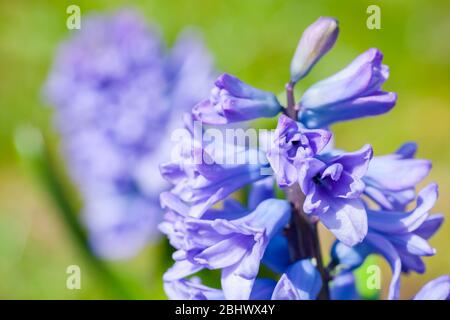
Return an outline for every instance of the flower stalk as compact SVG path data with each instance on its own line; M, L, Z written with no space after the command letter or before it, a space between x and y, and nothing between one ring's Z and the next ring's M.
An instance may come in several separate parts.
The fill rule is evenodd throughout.
M323 285L317 299L325 300L329 300L330 296L328 283L329 277L328 273L324 266L323 260L320 247L320 241L317 228L317 222L312 221L303 210L303 204L305 197L297 183L285 189L287 198L291 202L292 212L291 219L289 224L285 231L286 236L288 240L290 257L293 262L303 259L310 258L314 259L321 276ZM290 82L286 84L286 91L287 103L286 114L295 121L298 118L299 106L295 104L294 88L295 84Z

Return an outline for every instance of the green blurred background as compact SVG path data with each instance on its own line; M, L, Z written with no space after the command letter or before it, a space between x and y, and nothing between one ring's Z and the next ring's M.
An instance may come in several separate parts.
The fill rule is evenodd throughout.
M263 89L281 92L288 77L290 59L303 29L321 15L333 16L340 20L341 32L335 48L317 65L300 89L339 70L360 53L370 47L379 47L385 55L385 63L390 66L391 76L384 88L399 93L398 105L389 114L376 118L360 120L335 126L337 146L351 150L358 148L365 143L372 143L376 154L392 152L404 141L414 140L419 143L419 157L431 159L435 167L426 182L435 181L440 184L440 198L435 212L450 212L450 145L448 135L450 131L450 41L450 2L446 0L346 1L313 1L237 0L217 1L209 0L171 1L49 0L0 0L0 299L15 298L60 298L65 299L118 298L123 297L108 286L75 243L48 193L24 168L15 152L13 138L16 128L30 124L51 133L51 111L41 100L40 91L52 61L54 51L59 42L69 36L70 31L66 29L66 7L71 4L80 5L82 15L92 11L107 11L122 7L134 7L150 21L159 24L169 44L173 42L177 34L183 27L194 25L203 31L207 45L215 57L218 69L237 75L243 80ZM163 244L151 246L132 261L108 264L107 268L111 269L132 292L132 297L149 298L164 298L160 276L169 263ZM426 275L412 275L404 277L402 285L402 297L410 297L427 281L450 270L450 223L447 222L438 234L431 241L439 253L434 257L425 260L428 268ZM73 264L80 265L82 272L82 290L66 290L66 267ZM366 27L367 7L375 3L381 7L381 30L370 30ZM389 270L383 261L383 283L390 280ZM52 141L57 138L51 134Z

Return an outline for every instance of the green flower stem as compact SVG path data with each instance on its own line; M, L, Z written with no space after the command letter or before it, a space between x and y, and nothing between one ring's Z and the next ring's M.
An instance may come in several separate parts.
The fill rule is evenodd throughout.
M109 291L114 298L127 299L138 298L135 288L131 289L125 281L111 270L109 266L92 252L84 228L80 225L76 207L68 195L67 188L57 171L50 151L41 132L37 129L32 127L19 128L15 135L15 146L20 159L22 163L28 171L35 175L38 181L47 191L58 210L70 233L78 246L80 251L96 272L98 277Z

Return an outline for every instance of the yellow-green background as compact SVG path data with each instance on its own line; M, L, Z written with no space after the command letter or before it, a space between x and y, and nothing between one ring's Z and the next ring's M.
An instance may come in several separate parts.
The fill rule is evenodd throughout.
M172 43L181 28L188 25L198 26L203 31L207 45L215 57L217 67L261 88L280 93L287 79L290 59L303 29L321 15L334 16L340 20L341 33L334 49L318 64L300 87L304 89L309 84L331 74L347 64L358 54L370 47L379 47L385 55L385 61L391 68L391 77L384 88L399 93L398 105L389 114L376 118L360 120L335 126L336 140L339 147L353 150L368 142L372 144L376 154L389 153L405 141L412 140L419 142L419 157L432 159L434 167L428 181L437 181L440 186L440 197L435 212L450 212L450 145L449 141L450 109L449 103L450 93L450 4L447 0L346 1L204 0L120 1L102 0L71 1L53 0L0 0L0 298L116 298L98 277L76 247L57 211L44 189L21 170L12 143L13 133L18 126L31 123L47 131L51 128L50 111L40 99L40 91L59 41L71 34L66 28L66 9L69 4L79 4L83 15L93 10L103 11L126 6L134 6L149 20L159 24L168 42ZM111 267L129 282L143 286L142 298L164 298L160 275L169 262L159 246L148 249L131 262L114 263ZM428 269L425 276L413 275L403 278L403 297L410 297L426 281L450 270L450 222L430 241L437 249L437 256L426 259ZM66 267L72 264L80 265L82 270L82 290L66 290ZM369 30L366 26L366 9L371 3L381 6L381 30ZM390 274L383 262L383 283L389 280Z

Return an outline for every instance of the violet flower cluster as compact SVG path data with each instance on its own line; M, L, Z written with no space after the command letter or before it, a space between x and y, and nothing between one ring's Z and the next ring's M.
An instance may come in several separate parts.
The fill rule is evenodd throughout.
M159 205L159 193L168 188L168 184L158 175L158 163L170 154L170 147L162 142L164 137L175 128L183 125L177 114L187 111L206 94L213 76L212 59L197 34L192 30L186 30L181 34L171 50L166 49L159 33L146 25L144 18L134 12L126 10L107 15L93 15L83 18L82 28L60 47L45 89L47 100L55 107L56 125L62 137L61 142L70 173L79 188L84 205L83 216L86 222L94 251L100 256L113 259L131 257L158 235L157 224L161 221L162 211Z
M416 187L428 174L431 168L430 161L414 158L417 147L414 143L406 143L390 155L374 155L371 145L364 145L358 150L348 152L335 148L329 126L338 122L386 113L396 105L397 94L381 89L389 74L389 68L382 63L384 55L377 49L370 49L359 55L344 69L306 89L297 104L294 95L294 87L333 46L338 36L338 24L336 19L321 17L304 31L291 64L291 78L286 86L287 102L285 107L273 93L257 89L226 73L218 77L209 97L195 105L186 119L186 128L189 133L176 148L175 157L159 166L163 177L173 185L172 191L161 193L161 203L166 213L160 228L175 249L173 256L175 263L163 276L166 293L171 299L359 299L353 272L372 254L381 255L392 267L388 299L399 299L400 274L412 272L422 273L426 270L421 257L433 256L437 251L427 242L443 223L443 215L430 213L438 197L438 185L431 183L416 194ZM252 155L262 156L266 161L235 163L223 162L217 149L224 147L219 143L200 141L195 138L194 125L197 120L211 128L222 128L226 125L260 118L277 116L278 124L267 146L240 146L235 150L249 160ZM430 282L416 295L414 299L448 299L450 290L450 276L443 276ZM317 227L319 222L337 238L330 252L330 263L324 266ZM195 274L204 269L221 271L221 289L204 286ZM229 195L245 187L249 187L248 200L242 204ZM261 264L278 275L270 279L260 276ZM276 198L275 188L283 190L287 199ZM262 173L268 170L274 173L272 177ZM409 209L415 199L415 207Z

